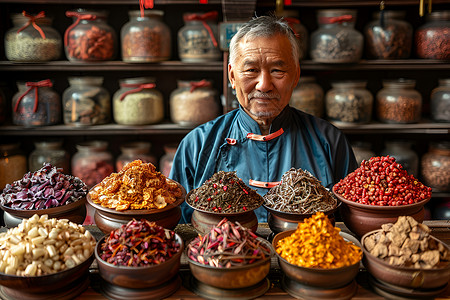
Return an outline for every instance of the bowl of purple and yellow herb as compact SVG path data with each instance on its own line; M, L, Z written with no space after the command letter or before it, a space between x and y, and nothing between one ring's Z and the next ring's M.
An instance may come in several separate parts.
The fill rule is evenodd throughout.
M102 238L97 244L95 254L100 274L102 279L113 285L135 289L156 287L175 279L178 273L180 266L180 260L184 247L183 239L173 231L165 229L153 222L143 219L139 221L134 219Z
M251 287L259 283L265 279L269 272L270 268L271 259L274 254L271 244L266 240L256 236L251 230L241 226L236 222L230 222L225 218L206 235L197 237L189 243L186 252L191 272L195 279L203 283L217 288L226 289L235 289Z
M40 215L47 215L51 218L67 219L75 223L80 224L84 222L86 215L86 197L88 190L86 184L76 177L64 174L57 168L46 162L42 168L34 172L28 172L20 179L10 184L7 184L0 195L0 206L4 212L4 219L5 225L9 228L14 227L21 223L23 219L29 218L35 214Z

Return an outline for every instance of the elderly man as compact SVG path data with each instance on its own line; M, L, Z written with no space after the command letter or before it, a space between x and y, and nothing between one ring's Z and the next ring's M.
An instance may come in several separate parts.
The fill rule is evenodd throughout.
M183 185L188 192L200 186L215 173L219 171L235 171L243 181L263 195L281 180L282 175L292 167L309 171L322 182L324 186L330 188L338 181L357 167L355 157L343 133L326 121L290 107L289 103L292 92L300 77L299 53L297 40L287 23L272 16L263 16L254 19L243 25L231 40L228 73L232 88L235 89L240 107L194 129L181 141L174 159L170 177ZM193 210L183 202L182 210L183 214L181 222L189 224ZM264 208L260 208L256 210L259 223L267 221L267 214Z

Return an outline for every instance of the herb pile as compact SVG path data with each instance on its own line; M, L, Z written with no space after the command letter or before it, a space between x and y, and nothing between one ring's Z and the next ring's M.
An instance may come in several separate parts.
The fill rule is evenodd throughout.
M264 200L256 191L250 188L239 178L237 176L235 171L231 172L220 171L216 173L201 186L193 191L187 199L187 203L192 207L196 209L210 212L223 213L235 213L249 211L253 210L261 206Z

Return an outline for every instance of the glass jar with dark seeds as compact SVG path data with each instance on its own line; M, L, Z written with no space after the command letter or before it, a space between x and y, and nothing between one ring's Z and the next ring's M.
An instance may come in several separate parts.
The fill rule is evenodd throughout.
M445 79L439 79L439 85L431 91L431 109L430 111L432 120L436 122L450 122L450 78Z
M421 161L421 174L423 178L425 184L433 188L433 191L437 191L446 192L450 191L450 141L443 141L441 142L435 142L430 145L428 152L423 155Z

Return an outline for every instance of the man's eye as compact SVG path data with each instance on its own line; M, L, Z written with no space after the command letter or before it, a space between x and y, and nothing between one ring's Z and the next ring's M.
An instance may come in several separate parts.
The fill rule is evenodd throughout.
M272 71L272 72L277 73L284 73L285 71L279 69L275 69L273 70Z
M246 69L245 72L256 72L256 69Z

